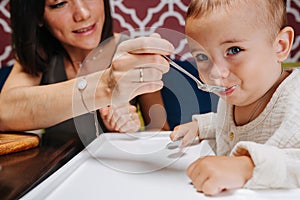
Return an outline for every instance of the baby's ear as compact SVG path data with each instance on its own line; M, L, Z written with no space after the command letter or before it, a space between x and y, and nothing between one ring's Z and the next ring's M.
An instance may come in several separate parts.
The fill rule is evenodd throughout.
M276 38L275 45L278 62L283 62L288 57L292 47L294 38L294 31L292 27L286 26L288 27L283 28L278 34Z

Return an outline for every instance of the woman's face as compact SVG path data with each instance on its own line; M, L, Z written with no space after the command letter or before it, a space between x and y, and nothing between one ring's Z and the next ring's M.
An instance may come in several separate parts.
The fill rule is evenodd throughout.
M94 48L99 44L103 27L105 16L104 5L103 0L45 0L44 23L43 25L47 27L50 32L58 39L69 54L73 52L79 52L83 50L90 50Z

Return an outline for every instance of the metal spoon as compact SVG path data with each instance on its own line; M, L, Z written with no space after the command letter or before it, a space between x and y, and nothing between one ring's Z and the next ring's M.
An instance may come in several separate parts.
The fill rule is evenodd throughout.
M207 92L226 92L228 90L233 89L237 87L237 85L235 85L229 88L225 88L225 87L209 85L205 84L200 81L195 77L187 71L182 67L176 63L168 57L164 55L162 55L170 64L172 66L186 75L196 82L198 89L200 89Z

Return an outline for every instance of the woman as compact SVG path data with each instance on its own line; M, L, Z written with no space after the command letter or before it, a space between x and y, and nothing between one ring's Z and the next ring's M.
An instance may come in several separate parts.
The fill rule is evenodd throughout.
M136 131L140 126L136 109L127 103L131 98L144 93L158 91L162 86L161 75L168 70L168 64L159 54L170 54L173 50L173 45L157 36L128 40L120 44L116 52L110 68L105 69L85 75L86 84L84 90L78 88L72 91L78 80L76 76L80 67L78 63L82 63L86 56L103 41L113 36L112 27L112 19L110 13L109 0L67 0L63 1L49 0L42 1L38 0L10 0L12 35L12 41L17 60L10 75L7 80L0 96L0 130L16 130L20 131L44 128L67 131L74 131L73 117L83 118L85 129L87 123L93 128L93 118L86 113L103 108L101 117L109 131ZM163 104L159 94L154 92L154 98L151 97L139 102L141 107L153 104ZM118 100L116 105L106 108L111 102L112 96ZM141 81L131 81L140 77ZM123 118L111 117L117 115ZM113 88L118 85L118 90ZM72 104L77 106L73 109Z

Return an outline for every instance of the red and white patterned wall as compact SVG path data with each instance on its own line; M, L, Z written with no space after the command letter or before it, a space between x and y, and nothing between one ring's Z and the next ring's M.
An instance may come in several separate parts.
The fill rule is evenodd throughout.
M111 0L111 4L114 21L114 27L116 32L121 32L129 30L131 36L149 35L149 34L158 30L157 28L160 27L173 30L182 33L184 32L184 23L185 13L187 9L187 6L190 0L152 0L148 1L126 0ZM11 51L12 49L10 45L10 36L11 30L9 22L9 0L1 0L0 7L0 67L9 64L13 64L13 59ZM287 7L289 24L293 26L295 29L296 36L291 55L288 60L290 62L300 61L300 0L288 0L288 5ZM176 54L180 54L182 59L190 56L187 50L186 42L184 38L176 38L172 41L173 34L170 33L165 36L173 42L176 48Z

